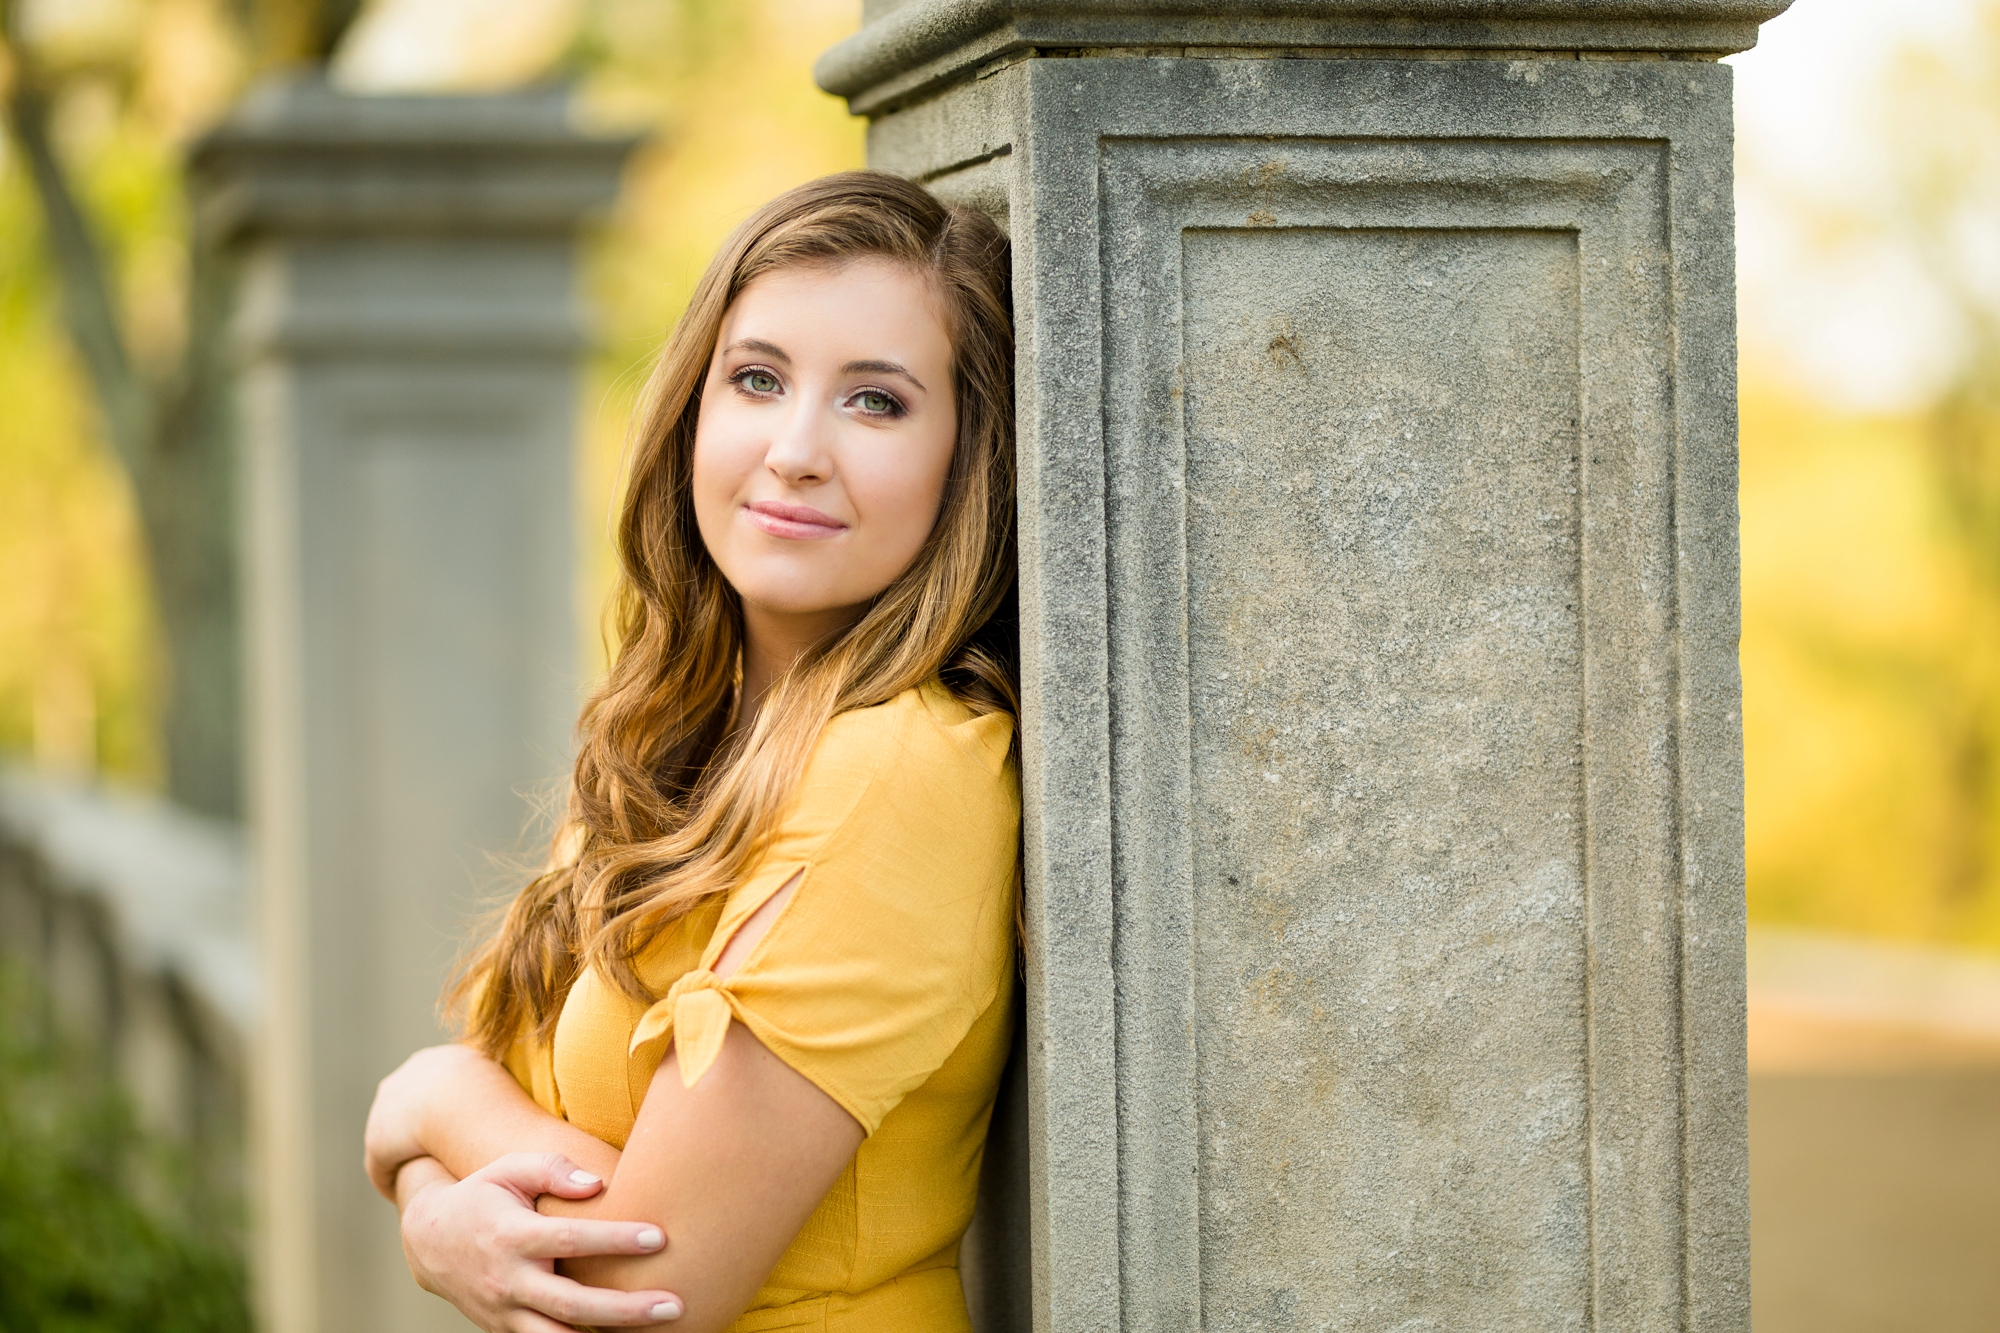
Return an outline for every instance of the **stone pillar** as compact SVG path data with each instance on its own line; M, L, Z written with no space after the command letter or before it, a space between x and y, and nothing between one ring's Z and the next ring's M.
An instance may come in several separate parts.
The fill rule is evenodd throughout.
M252 826L267 995L253 1103L260 1300L271 1333L343 1333L466 1327L446 1305L413 1286L389 1209L360 1172L360 1135L375 1082L413 1048L440 1040L438 989L487 894L520 879L492 856L521 849L530 793L562 779L577 702L572 485L580 322L574 289L577 228L611 201L630 142L586 136L570 128L562 92L467 98L349 98L313 81L266 86L196 152L193 179L204 222L233 237L240 260Z
M1018 330L1028 961L1022 1205L979 1228L982 1264L1027 1245L1032 1295L1002 1281L986 1327L1026 1304L1041 1333L1214 1330L1748 1330L1730 74L1715 58L1746 47L1786 0L1254 0L1233 4L872 2L861 32L823 57L818 80L871 119L870 161L998 215L1013 234Z

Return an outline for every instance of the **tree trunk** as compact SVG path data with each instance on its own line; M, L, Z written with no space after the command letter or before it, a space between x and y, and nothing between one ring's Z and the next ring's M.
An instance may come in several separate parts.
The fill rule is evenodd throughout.
M47 90L16 47L14 83L6 102L7 121L36 187L49 258L59 274L65 320L96 399L108 442L130 477L139 511L164 647L167 678L162 719L169 796L196 811L232 819L240 812L240 739L232 444L223 347L229 303L228 263L195 239L190 267L190 322L180 370L168 384L152 384L133 362L121 333L108 265L49 139Z
M152 448L135 480L167 662L162 718L169 794L177 801L203 813L230 818L240 815L242 797L235 440L225 351L234 267L197 237L192 243L189 343L180 385L158 397Z

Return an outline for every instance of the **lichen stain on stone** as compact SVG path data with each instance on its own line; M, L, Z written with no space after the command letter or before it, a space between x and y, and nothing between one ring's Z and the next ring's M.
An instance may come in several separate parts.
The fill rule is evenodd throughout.
M1292 988L1294 980L1281 965L1275 964L1258 978L1254 991L1253 1001L1257 1010L1266 1017L1277 1017L1284 1007L1285 998Z
M1288 158L1274 158L1244 169L1241 175L1247 187L1259 190L1268 189L1276 177L1284 174L1288 169Z
M1273 228L1279 220L1272 208L1271 195L1274 184L1288 169L1288 161L1282 157L1259 163L1242 171L1240 177L1244 189L1249 194L1254 206L1246 218L1246 225L1253 228Z
M1304 371L1305 364L1299 343L1291 328L1291 323L1288 319L1267 345L1267 354L1274 366L1282 369L1288 361L1294 368Z

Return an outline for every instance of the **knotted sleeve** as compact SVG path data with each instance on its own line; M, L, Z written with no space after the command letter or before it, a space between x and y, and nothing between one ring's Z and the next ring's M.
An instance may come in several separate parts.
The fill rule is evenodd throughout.
M741 1003L713 972L704 967L687 971L642 1017L630 1042L633 1056L651 1056L649 1063L657 1065L671 1045L680 1057L679 1070L684 1087L693 1087L713 1063L721 1049L730 1022L736 1017Z
M947 699L912 691L887 705L838 716L817 746L779 833L727 904L699 966L676 979L633 1032L633 1065L654 1068L673 1049L684 1085L692 1087L714 1064L731 1021L742 1022L769 1050L833 1098L872 1134L888 1111L939 1068L994 999L1013 961L1014 894L1019 824L1018 784L1010 758L1011 720L1003 715L972 717ZM723 981L711 970L740 925L796 874L801 880L789 903L733 975Z

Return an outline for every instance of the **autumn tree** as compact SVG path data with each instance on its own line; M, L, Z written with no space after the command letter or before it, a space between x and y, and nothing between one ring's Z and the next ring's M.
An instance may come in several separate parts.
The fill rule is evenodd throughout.
M0 114L38 202L44 256L58 283L65 329L91 392L104 439L128 477L137 507L166 663L162 720L167 792L189 808L220 816L236 816L241 804L239 655L233 449L225 340L231 285L228 257L190 226L177 329L148 349L134 337L118 274L53 125L65 101L88 89L130 100L162 53L143 44L69 51L39 40L33 10L21 0L0 1ZM355 15L359 0L236 0L217 14L247 76L326 60Z

